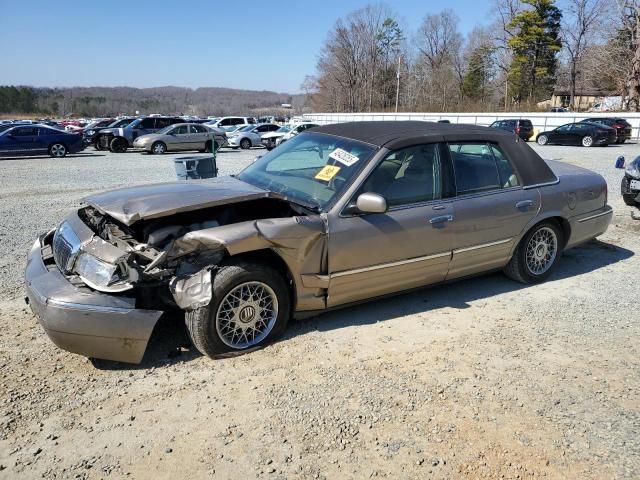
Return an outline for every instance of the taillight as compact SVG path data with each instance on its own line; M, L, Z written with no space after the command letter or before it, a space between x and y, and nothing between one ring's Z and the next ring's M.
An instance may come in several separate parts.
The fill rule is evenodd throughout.
M518 126L515 131L515 133L519 134L521 130L521 127Z
M625 125L621 124L615 124L614 123L613 128L620 129L626 128L625 127Z

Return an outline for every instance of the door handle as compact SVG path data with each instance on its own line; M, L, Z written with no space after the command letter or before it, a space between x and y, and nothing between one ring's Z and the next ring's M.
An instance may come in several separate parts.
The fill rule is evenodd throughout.
M529 207L533 205L533 201L531 200L524 200L516 203L515 205L517 209L521 209Z
M431 224L437 224L445 222L450 222L454 219L453 215L445 215L441 216L437 216L430 219L429 222Z

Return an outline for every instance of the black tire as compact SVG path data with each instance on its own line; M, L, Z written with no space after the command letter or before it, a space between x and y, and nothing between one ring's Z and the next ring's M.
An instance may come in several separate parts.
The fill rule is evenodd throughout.
M245 138L241 140L240 144L240 148L243 149L250 149L252 146L251 140L247 139L249 138Z
M623 139L620 139L619 143L622 144L624 144L626 142L626 138L621 138Z
M103 149L99 142L100 141L97 141L93 143L93 148L97 151L102 151Z
M211 141L207 141L205 144L205 148L198 151L201 153L213 153L212 149L211 148ZM217 141L215 141L214 144L216 151L217 151L219 147Z
M66 156L68 152L66 147L64 144L60 143L55 143L51 145L50 144L48 151L49 155L54 158L62 158Z
M537 144L543 146L548 144L548 137L545 135L538 135L538 136L536 139Z
M126 139L120 137L116 137L111 140L109 147L110 147L110 151L114 153L123 153L127 151L128 147L128 143Z
M524 284L533 284L540 283L547 279L557 265L558 260L561 255L564 244L563 232L559 226L555 221L543 221L530 229L517 246L511 259L508 264L504 267L503 271L507 277ZM555 254L549 267L543 273L537 274L532 271L528 266L527 261L527 247L536 233L544 229L550 229L554 232L556 240L556 247Z
M150 151L151 154L158 154L160 155L166 153L167 149L167 147L165 143L160 141L157 141L152 144Z
M185 318L186 326L192 343L202 354L213 358L231 352L237 352L250 351L268 344L278 337L285 331L290 315L291 302L289 292L285 281L279 273L270 266L231 259L220 267L218 271L213 274L213 293L211 302L208 306L185 312ZM278 310L275 322L266 336L260 341L245 348L234 348L223 341L216 327L216 316L221 304L227 295L235 288L247 282L259 282L271 288L277 298Z

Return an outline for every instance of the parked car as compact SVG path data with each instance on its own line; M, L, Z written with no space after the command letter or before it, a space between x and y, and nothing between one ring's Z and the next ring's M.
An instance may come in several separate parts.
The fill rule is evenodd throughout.
M634 159L633 161L628 164L625 170L625 174L622 180L621 189L623 200L626 205L638 207L640 208L640 156Z
M133 147L141 149L153 154L162 154L169 151L175 151L196 150L202 152L211 152L212 140L216 150L227 143L226 135L222 132L215 132L200 124L192 123L178 123L180 124L171 125L155 133L137 137L133 143Z
M632 130L632 126L626 119L618 117L605 117L599 118L588 118L581 121L584 122L593 123L605 125L615 129L616 133L616 143L621 144L627 140L631 138Z
M85 146L92 145L97 150L103 150L103 148L100 144L99 137L100 133L107 129L116 129L125 127L135 120L136 117L127 117L115 120L106 126L90 125L83 131L83 139Z
M223 117L217 120L215 120L207 124L208 125L218 128L229 127L240 125L256 124L255 118L251 117L236 117L230 116L228 117Z
M109 150L118 153L126 152L127 148L132 147L135 139L140 136L156 132L165 128L170 125L184 123L183 119L176 117L149 116L136 119L125 127L115 128L108 128L103 130L99 133L98 140L100 148Z
M12 127L0 132L0 156L36 155L47 154L53 157L60 158L64 157L69 153L77 153L83 150L84 146L80 135L42 125L35 124L27 125L12 126Z
M564 107L553 107L549 109L549 112L558 113L565 113L570 111L568 108Z
M505 119L503 120L498 120L494 122L489 126L492 128L497 128L509 131L514 133L524 140L528 142L534 133L533 125L530 119Z
M28 301L48 335L58 347L87 356L135 363L141 360L154 327L165 310L183 311L192 343L204 354L211 356L257 348L281 336L291 316L299 318L385 295L499 269L518 282L529 284L545 281L557 265L563 250L603 234L612 219L605 180L599 175L564 162L544 161L528 144L503 131L484 127L416 122L355 122L324 126L301 133L246 167L237 175L200 182L177 182L132 187L91 195L55 229L37 238L29 254L25 275Z
M265 124L249 125L242 127L235 131L227 134L228 142L230 147L235 149L239 148L246 149L256 146L262 146L262 135L279 130L280 126L275 124L267 123Z
M616 142L616 132L613 128L603 125L583 122L562 125L556 129L539 133L536 140L539 145L555 144L562 145L581 145L585 147L598 146L606 146Z
M269 151L284 142L308 129L319 126L318 124L305 122L286 126L286 125L281 127L276 131L268 133L262 135L262 143Z

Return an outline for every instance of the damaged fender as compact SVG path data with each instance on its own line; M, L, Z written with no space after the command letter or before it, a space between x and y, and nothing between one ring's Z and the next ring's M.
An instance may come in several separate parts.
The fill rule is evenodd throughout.
M225 249L231 256L259 250L270 249L276 252L286 264L293 276L298 310L313 310L325 308L326 291L313 282L313 286L305 286L305 277L315 277L326 273L327 235L325 219L320 215L315 216L300 216L284 218L254 220L190 232L175 240L167 253L167 262L186 255L200 253L205 251ZM190 308L206 300L207 292L200 291L193 286L198 279L209 282L209 292L211 283L211 276L205 279L206 274L201 271L186 279L172 281L172 294L175 290L174 298L181 308Z

